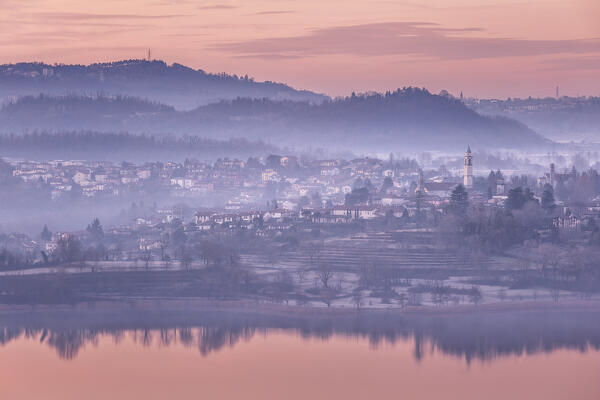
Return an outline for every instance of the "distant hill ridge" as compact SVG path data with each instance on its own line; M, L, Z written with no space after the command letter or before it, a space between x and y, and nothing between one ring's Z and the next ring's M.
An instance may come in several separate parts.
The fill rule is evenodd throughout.
M518 120L547 137L560 141L578 141L583 140L587 141L598 142L600 135L600 97L570 97L564 96L560 98L529 98L523 99L515 98L503 100L468 99L464 102L474 110L484 115L498 115Z
M183 110L215 102L239 97L268 98L276 100L286 100L320 102L329 97L304 90L297 90L285 84L268 81L258 83L246 75L242 77L236 75L207 73L200 69L196 70L177 63L171 65L159 60L150 61L134 59L105 63L98 63L87 65L23 63L0 65L0 101L6 101L19 96L45 94L53 95L105 93L109 95L125 95L143 98L170 105Z
M334 100L328 99L318 104L305 101L277 101L267 98L236 98L200 106L190 111L177 111L172 107L129 96L29 96L7 103L0 111L0 131L5 132L93 130L153 134L181 134L215 138L239 137L254 140L265 140L280 146L333 146L354 150L390 151L390 146L408 149L451 150L462 149L467 142L477 147L496 148L539 148L551 143L521 123L504 117L483 116L464 105L462 101L447 95L434 95L423 89L409 87L382 94L355 95Z

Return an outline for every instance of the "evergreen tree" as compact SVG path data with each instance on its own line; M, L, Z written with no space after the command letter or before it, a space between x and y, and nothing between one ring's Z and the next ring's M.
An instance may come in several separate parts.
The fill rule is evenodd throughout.
M365 187L361 187L363 188L353 189L352 192L345 195L345 204L350 206L355 205L359 203L364 203L368 202L369 198L369 190Z
M104 235L103 228L98 218L94 218L94 219L88 226L86 230L89 232L94 240L101 240Z
M491 195L495 195L496 193L496 185L497 179L496 174L492 169L489 174L487 179L488 191L488 198L491 198L490 194Z
M384 193L388 190L386 189L393 187L393 181L389 176L385 178L382 185L381 192Z
M528 196L530 192L526 194L521 186L514 188L509 190L508 195L506 202L506 208L510 210L518 210L522 208L528 200Z
M364 183L362 179L362 178L359 177L354 181L352 189L359 189L364 187Z
M417 190L415 193L416 212L416 216L418 220L420 220L422 216L422 208L425 197L425 195L422 190Z
M44 225L42 232L40 234L40 238L45 241L50 241L52 237L52 232L48 229L47 225Z
M183 225L179 225L174 231L172 237L173 239L173 243L177 245L184 244L185 244L187 240L187 236L184 229Z
M369 178L366 178L364 181L364 186L369 192L373 192L375 188L374 187L372 183Z
M450 212L458 216L466 216L469 203L468 198L468 194L465 188L461 183L454 188L452 192L450 200L449 209Z
M554 189L553 188L550 184L545 184L544 186L542 195L541 200L541 204L542 208L548 212L552 212L555 207Z

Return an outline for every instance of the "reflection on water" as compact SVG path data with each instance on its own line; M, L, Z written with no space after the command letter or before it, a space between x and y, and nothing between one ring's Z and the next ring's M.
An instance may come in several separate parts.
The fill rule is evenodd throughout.
M442 314L352 313L330 316L325 315L295 316L226 311L177 312L166 310L151 313L128 310L109 314L81 311L69 311L49 313L27 313L4 316L0 322L0 346L21 339L34 339L56 350L60 358L69 360L76 358L82 348L89 344L95 344L103 337L111 337L117 345L126 337L140 346L159 345L163 347L178 344L197 351L203 356L226 347L232 347L241 341L247 341L257 334L267 336L274 331L282 331L306 338L316 338L326 341L335 336L366 339L374 349L384 343L392 344L410 341L413 347L412 354L417 361L422 360L429 347L445 354L463 358L469 364L473 359L492 360L498 357L549 352L559 349L567 349L582 352L600 349L600 314L595 310L560 310L505 312L479 312Z
M600 369L600 319L595 311L574 310L439 314L355 313L291 315L223 311L141 310L68 310L0 314L0 398L15 400L197 399L294 400L340 399L482 399L491 400L524 399L562 400L566 399L593 400L600 398L600 385L597 374Z

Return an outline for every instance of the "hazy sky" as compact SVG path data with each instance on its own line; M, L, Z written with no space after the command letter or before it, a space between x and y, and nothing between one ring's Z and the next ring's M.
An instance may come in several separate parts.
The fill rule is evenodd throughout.
M424 86L435 92L443 89L471 96L490 97L554 95L555 86L560 85L562 94L600 95L600 0L411 0L407 1L329 0L220 0L208 1L186 0L0 0L0 63L31 61L82 63L144 57L150 46L153 57L210 71L247 74L259 80L273 80L333 95L347 94L352 91L385 90L405 86Z

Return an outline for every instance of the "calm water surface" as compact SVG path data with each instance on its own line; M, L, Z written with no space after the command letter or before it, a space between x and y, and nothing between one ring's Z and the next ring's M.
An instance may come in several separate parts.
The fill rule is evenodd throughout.
M189 339L204 334L200 331L124 331L117 334L98 334L82 338L75 333L70 337L53 337L43 332L21 333L0 347L0 399L146 399L377 399L581 399L600 400L600 352L596 349L571 349L559 348L546 351L503 354L492 358L467 360L462 356L444 352L430 342L415 343L415 337L410 337L390 343L381 343L376 347L366 338L335 334L326 339L301 337L293 330L273 329L241 336L217 346L202 348L197 340Z

